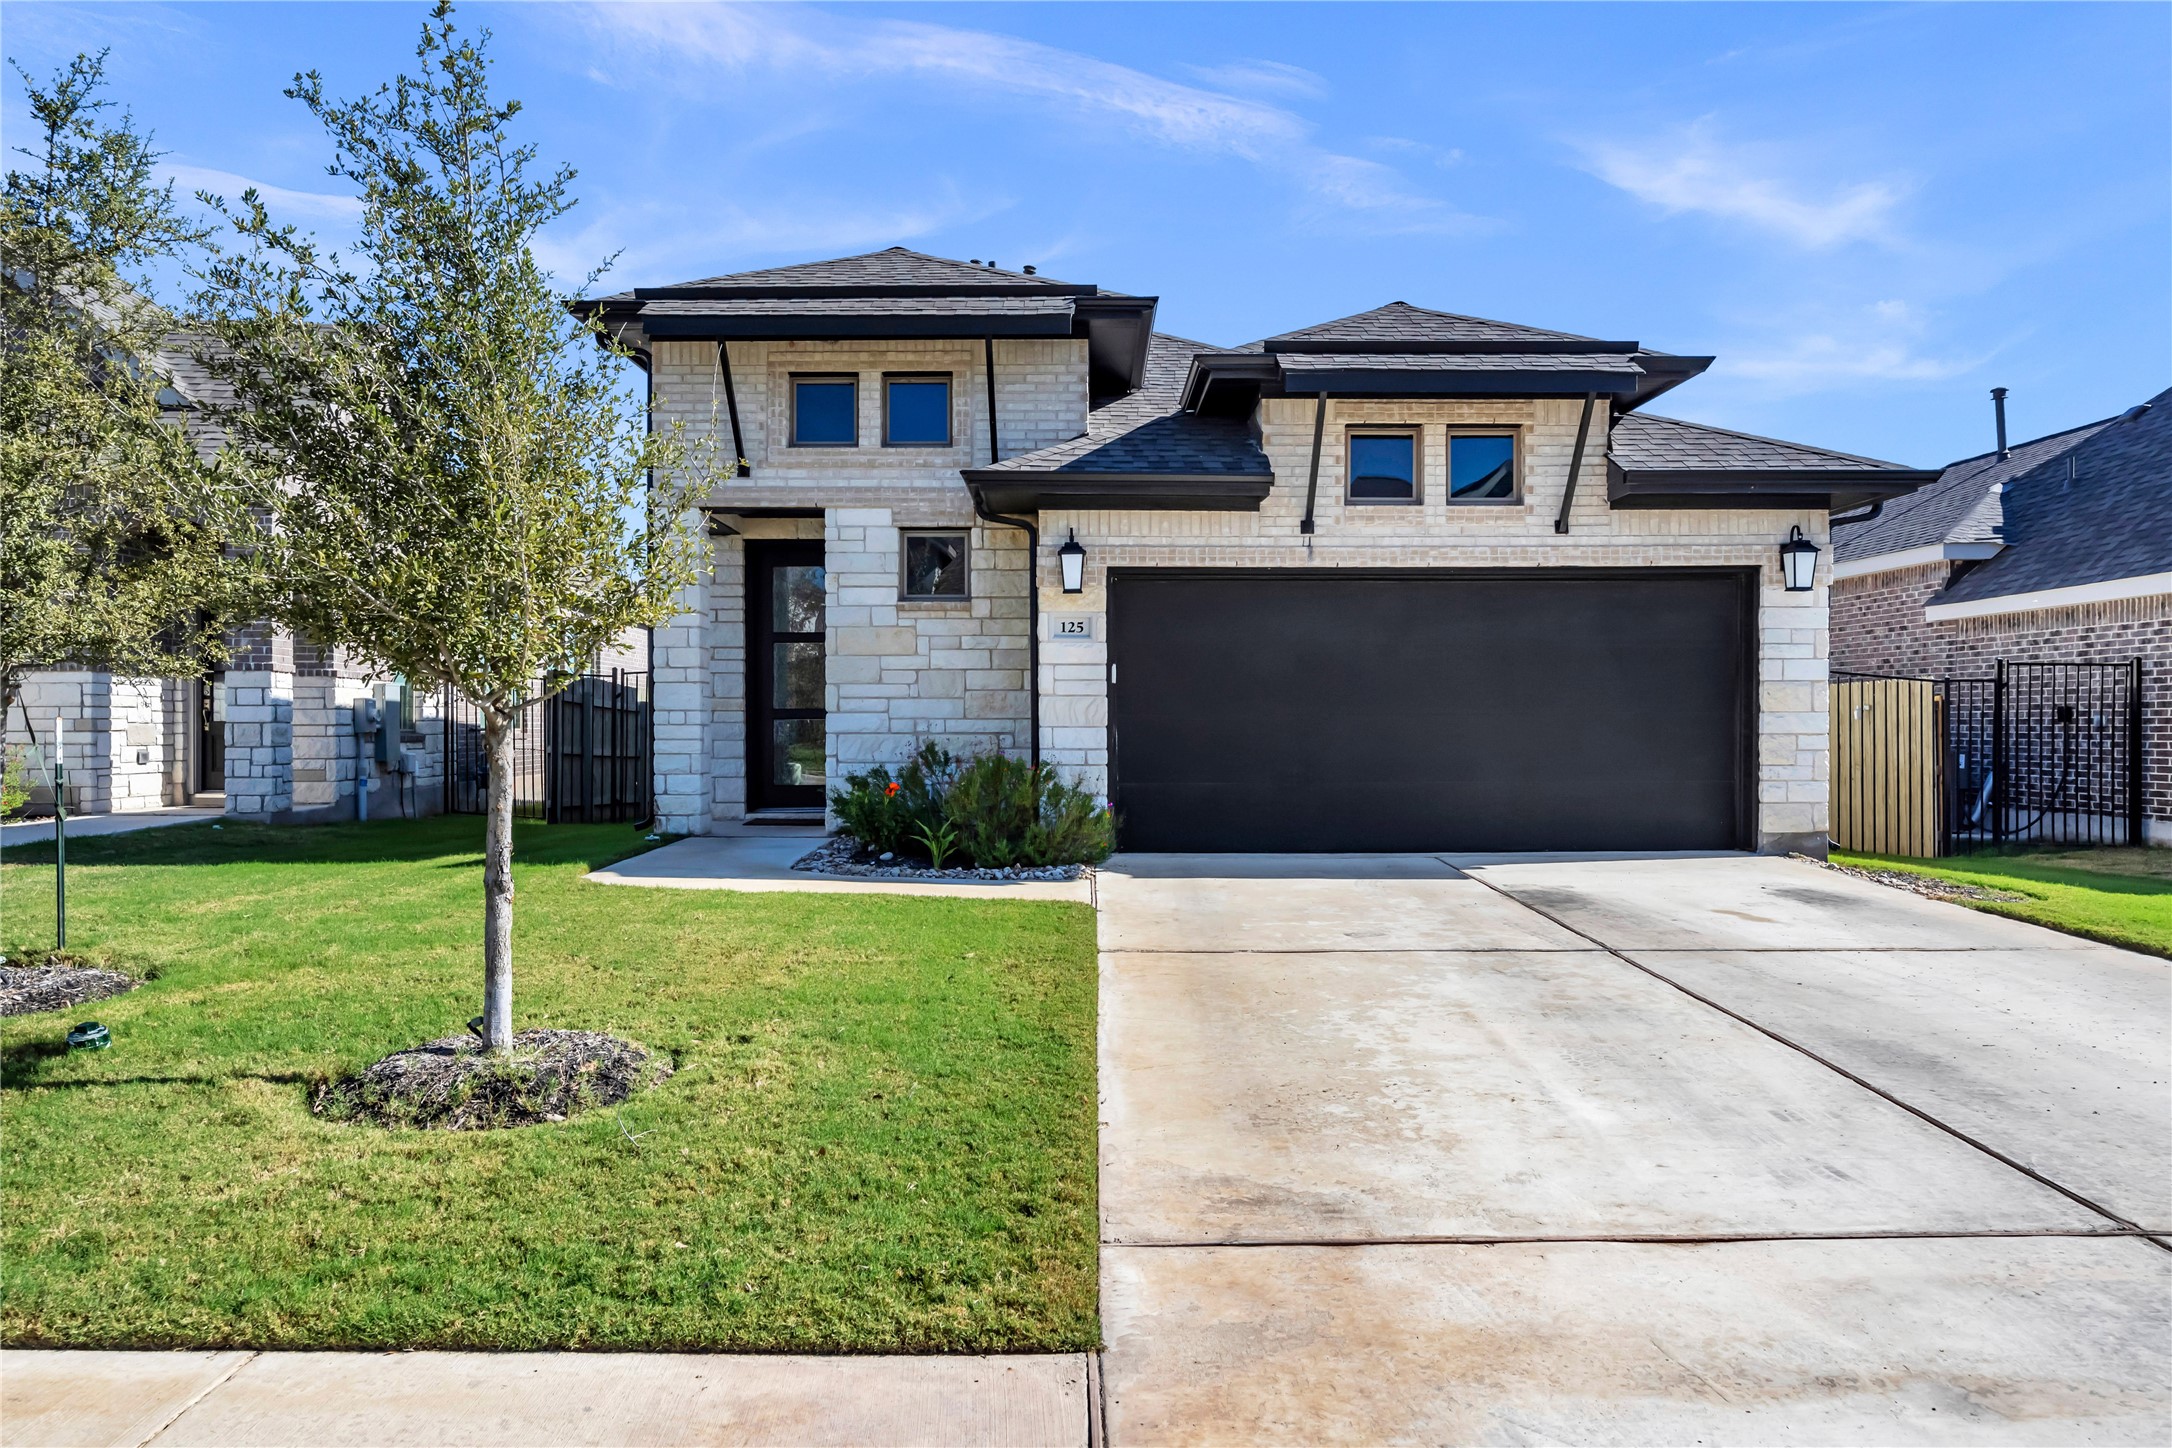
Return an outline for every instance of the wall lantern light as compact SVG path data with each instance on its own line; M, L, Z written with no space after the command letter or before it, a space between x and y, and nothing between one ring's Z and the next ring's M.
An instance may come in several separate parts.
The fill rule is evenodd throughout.
M1790 538L1779 546L1786 591L1797 592L1810 591L1813 587L1816 562L1820 550L1815 544L1804 538L1800 526L1791 528Z
M1077 540L1073 528L1067 540L1058 550L1058 559L1061 571L1062 591L1066 594L1079 594L1083 592L1083 580L1086 551Z

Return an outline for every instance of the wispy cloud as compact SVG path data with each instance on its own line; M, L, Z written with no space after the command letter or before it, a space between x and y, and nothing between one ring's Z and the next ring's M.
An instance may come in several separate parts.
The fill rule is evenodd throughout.
M1725 354L1718 370L1764 383L1770 391L1796 394L1823 391L1866 383L1919 383L1943 381L1979 368L1997 353L1997 347L1974 354L1934 355L1921 350L1930 320L1919 307L1900 300L1886 300L1817 317L1799 317L1781 325L1787 336Z
M296 190L258 181L231 172L186 164L171 164L164 168L179 192L189 195L202 191L235 203L246 190L255 189L277 219L298 219L351 223L361 218L365 207L359 198L349 195Z
M1308 194L1316 215L1384 232L1467 232L1491 224L1411 188L1406 178L1382 163L1336 153L1312 140L1313 125L1285 107L1244 95L1185 84L1080 53L987 31L784 7L613 4L588 7L584 13L593 34L638 49L649 62L661 56L704 62L732 75L760 71L811 76L829 82L909 76L949 89L1014 96L1058 110L1070 118L1112 123L1137 138L1174 149L1238 158L1295 183ZM1270 77L1287 92L1310 72L1269 62L1245 62L1252 83Z
M1186 66L1186 71L1219 90L1256 94L1281 95L1312 99L1325 97L1330 91L1326 80L1313 71L1285 62L1257 59L1245 59L1214 66Z
M1902 185L1885 179L1822 189L1795 178L1780 148L1722 141L1708 119L1666 139L1637 144L1604 144L1585 148L1585 168L1602 180L1670 214L1700 213L1743 224L1809 249L1826 249L1852 242L1890 242L1896 239L1893 214L1907 193Z
M617 256L610 275L646 279L667 275L691 275L691 269L712 264L718 255L806 252L852 252L906 241L983 219L1004 208L1001 202L970 202L955 191L903 205L846 206L818 198L774 198L758 209L730 203L702 209L697 225L687 225L684 213L656 208L617 209L574 230L561 225L537 238L533 249L539 262L563 282L575 283L606 259Z

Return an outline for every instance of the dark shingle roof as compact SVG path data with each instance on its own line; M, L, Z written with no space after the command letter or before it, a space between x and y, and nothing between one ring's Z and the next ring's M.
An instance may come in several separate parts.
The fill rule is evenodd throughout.
M1631 412L1616 419L1610 435L1609 454L1623 469L1658 471L1710 470L1717 471L1862 471L1868 469L1906 470L1903 465L1642 412Z
M1359 342L1373 340L1404 343L1538 340L1561 341L1596 341L1584 336L1432 310L1397 301L1360 313L1268 338L1264 346L1271 350L1293 349L1304 342Z
M865 298L820 296L805 298L658 299L644 303L644 317L792 317L1033 316L1070 317L1074 303L1070 296L958 296L932 292L920 297Z
M1215 349L1194 341L1157 333L1150 340L1143 386L1090 412L1085 435L993 464L981 472L1269 476L1273 470L1243 421L1198 416L1181 410L1181 392L1193 356Z
M1850 562L1929 545L1999 541L2002 499L1998 488L2078 446L2111 421L2104 420L2016 445L2002 461L1994 452L1958 461L1945 468L1938 479L1910 496L1890 502L1879 518L1867 524L1846 526L1836 531L1835 552L1837 561Z
M717 276L674 285L690 287L882 287L913 286L939 290L947 286L1008 282L1029 286L1068 287L1059 280L915 252L903 247L892 247L879 252Z
M1612 372L1635 376L1642 371L1632 356L1619 353L1478 354L1460 353L1282 353L1276 354L1284 372L1367 370L1426 372L1457 371L1481 372L1556 371L1570 370Z
M1999 495L2005 550L1959 577L1934 602L1965 602L2172 571L2172 389L2158 394L2140 416L2111 420L2061 435L2073 441L2017 473L2007 470Z

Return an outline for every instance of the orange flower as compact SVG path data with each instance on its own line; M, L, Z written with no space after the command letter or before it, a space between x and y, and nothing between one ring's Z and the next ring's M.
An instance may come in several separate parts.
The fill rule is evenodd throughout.
M888 784L885 789L886 796L894 796L899 792L901 785L897 782L893 781Z

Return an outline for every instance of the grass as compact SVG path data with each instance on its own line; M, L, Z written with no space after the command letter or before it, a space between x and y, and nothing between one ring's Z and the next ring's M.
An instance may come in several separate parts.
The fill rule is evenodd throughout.
M2030 848L1933 860L1834 852L1834 862L1866 868L1885 868L2007 891L2028 897L2018 901L1964 900L1969 907L2011 916L2072 934L2161 956L2172 957L2172 850L2138 848Z
M521 826L516 867L515 1025L609 1030L671 1053L678 1072L619 1111L485 1134L400 1131L325 1122L307 1110L309 1088L398 1048L458 1031L480 1007L480 819L297 828L202 824L70 842L70 945L155 977L131 994L67 1011L0 1020L0 1339L14 1346L925 1351L1065 1350L1097 1345L1093 923L1087 907L1064 903L627 889L580 882L583 870L643 848L625 827ZM50 946L51 846L14 849L0 866L0 942ZM112 1028L112 1050L66 1053L64 1031L92 1016Z

